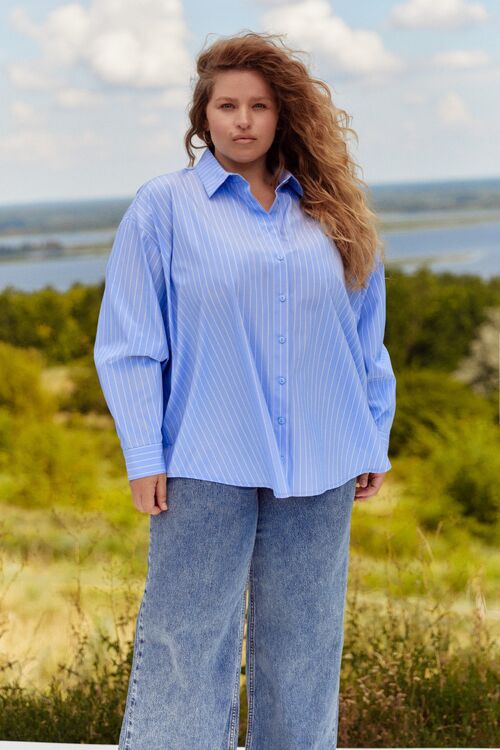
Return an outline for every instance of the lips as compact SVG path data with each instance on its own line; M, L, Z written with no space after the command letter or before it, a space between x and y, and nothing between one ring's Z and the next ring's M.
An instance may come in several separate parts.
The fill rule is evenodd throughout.
M233 139L233 140L237 142L238 141L252 141L256 139L253 137L241 136Z

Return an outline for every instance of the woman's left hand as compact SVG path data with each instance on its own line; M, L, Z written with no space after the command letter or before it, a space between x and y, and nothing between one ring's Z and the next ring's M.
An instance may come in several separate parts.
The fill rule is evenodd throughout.
M361 485L356 487L356 492L354 500L365 500L374 495L376 495L384 480L386 472L381 473L369 472L358 475L357 482Z

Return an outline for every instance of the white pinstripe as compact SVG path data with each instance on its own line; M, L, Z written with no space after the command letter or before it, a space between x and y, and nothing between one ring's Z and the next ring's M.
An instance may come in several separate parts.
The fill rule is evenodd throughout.
M313 495L340 485L364 471L384 472L392 468L386 452L395 411L396 382L388 351L383 342L386 316L384 265L378 257L366 289L353 292L346 289L341 257L335 244L300 207L301 184L287 169L282 175L273 206L267 213L251 192L247 181L240 174L227 172L207 148L195 166L160 175L142 184L120 222L106 268L105 289L97 325L94 359L101 386L120 439L129 479L165 472L170 476L191 477L238 485L271 487L276 497Z

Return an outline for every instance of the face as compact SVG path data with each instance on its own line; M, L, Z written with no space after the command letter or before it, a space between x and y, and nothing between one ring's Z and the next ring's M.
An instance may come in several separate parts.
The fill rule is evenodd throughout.
M235 171L236 165L247 165L258 160L263 160L274 140L278 116L278 107L273 91L266 80L259 72L252 70L230 70L219 73L216 78L211 98L206 107L206 129L210 130L210 135L215 147L215 155L222 163ZM245 137L251 140L236 140Z

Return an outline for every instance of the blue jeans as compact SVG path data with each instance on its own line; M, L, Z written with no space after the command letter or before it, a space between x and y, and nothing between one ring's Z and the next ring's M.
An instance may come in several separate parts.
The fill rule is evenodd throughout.
M136 624L134 652L124 717L120 733L119 750L236 750L238 743L241 656L246 610L246 588L249 594L246 646L246 671L248 706L247 750L335 750L337 741L338 707L351 517L357 478L317 496L276 498L270 488L244 487L176 476L167 478L168 510L150 518L150 537L147 578Z

